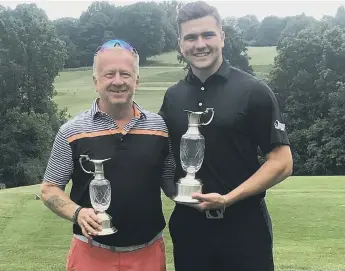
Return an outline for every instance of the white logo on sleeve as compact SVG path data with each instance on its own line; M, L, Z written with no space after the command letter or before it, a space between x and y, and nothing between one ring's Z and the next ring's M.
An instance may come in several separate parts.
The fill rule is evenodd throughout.
M274 122L274 125L275 129L283 131L285 131L285 124L282 123L277 120Z

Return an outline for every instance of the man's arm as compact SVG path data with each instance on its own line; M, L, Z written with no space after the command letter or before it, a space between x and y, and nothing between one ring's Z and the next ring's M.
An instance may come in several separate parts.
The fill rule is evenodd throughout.
M161 187L166 196L172 199L176 195L176 191L175 180L174 182L175 175L176 165L172 149L170 138L169 139L169 152L165 160L163 172L161 182Z
M65 194L64 189L71 177L73 171L72 150L64 133L62 128L60 128L55 138L44 176L44 180L41 186L41 199L46 206L56 214L65 219L72 221L74 212L79 206L70 200L70 198Z
M52 211L59 216L72 222L74 222L74 216L76 211L80 206L73 202L63 190L58 186L54 184L47 182L43 182L41 188L41 198L44 204ZM92 235L97 236L97 230L101 231L101 222L92 208L82 208L79 212L76 223L77 222L81 228L84 236L88 238L92 238Z
M165 123L165 127L169 135L168 140L168 144L169 152L165 160L163 172L161 180L161 187L166 196L172 199L175 197L177 192L175 182L176 160L175 162L174 155L172 149L172 145L168 125L167 112L168 101L167 92L166 92L163 99L163 102L160 109L158 113L162 118Z
M239 186L223 197L226 205L231 205L236 202L251 196L259 194L274 186L282 181L291 175L293 170L293 161L291 151L289 146L279 146L271 151L267 156L267 161L261 166L257 172L252 175L252 176Z
M73 222L73 217L76 210L79 206L71 200L65 192L58 186L54 184L44 181L41 186L41 198L44 204L52 211L59 216L72 222Z
M44 180L41 186L41 198L43 203L52 211L59 216L70 221L74 222L73 220L76 210L80 207L70 199L68 195L63 191L65 186L67 185L71 177L73 170L73 162L71 146L69 144L61 129L60 129L55 139L44 177ZM81 228L83 233L87 238L91 238L91 235L97 235L96 229L100 230L100 222L92 208L81 208L77 217L77 222Z
M196 192L193 197L203 202L193 206L200 210L215 209L219 209L227 207L237 202L261 193L274 186L282 181L292 174L293 162L291 152L289 146L280 146L271 151L267 156L267 161L248 179L232 191L225 195L221 195L217 193L201 194Z

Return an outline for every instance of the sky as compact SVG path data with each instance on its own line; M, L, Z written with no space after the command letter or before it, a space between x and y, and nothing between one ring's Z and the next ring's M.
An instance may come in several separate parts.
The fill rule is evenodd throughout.
M319 20L324 15L329 15L334 16L338 7L341 5L345 5L345 1L292 1L284 1L280 0L270 1L260 1L250 0L234 1L230 0L226 1L209 0L208 3L216 7L222 17L231 17L229 16L240 17L249 14L255 14L261 21L265 16L273 15L281 17L297 15L304 12L308 16L312 16ZM78 18L83 13L93 1L71 0L44 0L46 1L30 0L19 1L13 0L0 0L0 5L13 8L20 3L36 3L38 7L44 9L51 20L63 17L71 17ZM139 1L127 0L120 0L112 1L110 0L109 2L118 6L128 5ZM158 2L161 0L153 0ZM191 2L187 0L185 2Z

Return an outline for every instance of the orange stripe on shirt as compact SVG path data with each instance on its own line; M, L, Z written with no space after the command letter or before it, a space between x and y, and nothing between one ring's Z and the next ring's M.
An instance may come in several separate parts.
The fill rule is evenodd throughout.
M102 136L108 135L117 134L121 132L120 129L116 129L114 130L106 130L94 132L84 133L77 134L72 136L67 139L69 143L70 143L76 140L83 138L88 138Z
M101 136L117 134L121 133L120 129L117 129L113 130L106 130L94 132L84 133L77 134L72 136L67 139L69 143L82 138L89 138ZM153 135L165 137L168 137L168 133L167 133L163 131L152 130L140 129L132 129L127 133L132 134L140 135L138 134L145 135ZM126 131L122 131L123 134Z
M131 134L135 134L150 135L155 135L159 136L168 137L168 133L163 131L154 130L138 129L132 129L127 133Z

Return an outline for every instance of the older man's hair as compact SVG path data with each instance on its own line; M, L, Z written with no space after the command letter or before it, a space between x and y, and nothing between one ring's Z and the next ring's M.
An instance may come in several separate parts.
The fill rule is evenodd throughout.
M135 57L134 69L137 76L139 76L139 65L140 59L138 54L134 54L133 52L134 59ZM93 77L97 77L97 67L98 57L98 53L96 53L94 57L93 64ZM119 49L126 50L126 49L115 47L113 48Z
M196 1L198 2L193 2L185 4L178 12L177 21L179 34L181 31L181 24L191 20L193 20L201 18L208 16L210 16L214 17L217 23L221 28L222 24L222 20L216 8L207 4L206 2L202 1Z

